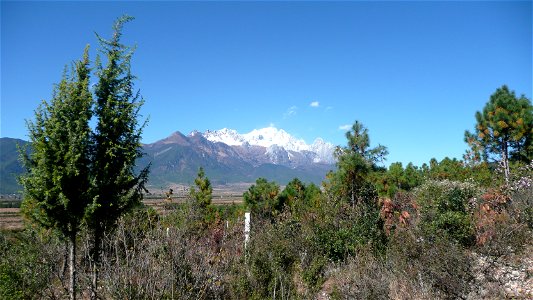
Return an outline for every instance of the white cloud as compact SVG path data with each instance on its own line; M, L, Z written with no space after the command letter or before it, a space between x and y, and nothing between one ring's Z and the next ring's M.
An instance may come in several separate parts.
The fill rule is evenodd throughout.
M320 105L318 101L314 101L310 103L310 106L313 107L319 107Z
M297 109L298 109L297 106L291 106L291 108L290 106L284 114L284 117L285 119L290 117L296 115Z
M341 130L345 130L346 131L351 129L352 125L348 124L343 125L339 126L340 127L337 129Z

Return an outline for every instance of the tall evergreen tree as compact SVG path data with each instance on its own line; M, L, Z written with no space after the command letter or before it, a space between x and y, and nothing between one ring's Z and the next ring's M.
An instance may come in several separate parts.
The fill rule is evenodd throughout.
M491 158L501 161L504 171L506 181L509 181L509 161L512 160L530 162L533 158L533 107L530 100L523 96L517 98L514 91L509 90L507 86L504 85L499 88L491 95L489 100L481 112L476 112L476 122L475 133L465 132L465 141L472 146L472 150L469 156L478 157L477 153L482 152L483 157L486 161Z
M335 154L337 159L337 171L328 173L328 180L325 184L327 196L332 197L337 201L331 201L334 205L329 208L333 213L347 214L346 223L340 226L330 226L336 223L325 226L330 228L325 231L326 235L339 237L335 231L342 232L341 237L334 244L342 245L340 248L347 253L354 252L357 247L370 245L372 249L379 253L383 251L386 239L383 227L383 221L380 217L377 191L371 180L372 171L378 169L377 162L382 161L387 153L386 147L379 145L374 148L370 148L370 141L367 129L357 120L352 127L352 130L346 133L348 145L344 147L337 147ZM331 252L336 259L344 257L335 250ZM325 237L326 242L331 238ZM338 219L344 219L341 215ZM345 244L348 240L350 245Z
M98 36L102 50L108 60L105 67L97 61L98 82L95 91L95 100L89 88L91 71L87 47L81 61L77 62L73 71L64 74L62 81L55 87L53 98L50 103L43 102L36 111L34 121L28 121L28 126L32 152L20 151L21 159L28 172L19 178L25 193L23 211L33 221L45 228L58 229L69 242L70 282L70 299L76 298L75 275L76 237L82 225L86 225L92 234L93 240L92 258L94 265L92 293L91 298L96 299L96 295L101 238L106 231L112 229L118 218L140 202L148 173L148 166L136 175L134 170L135 162L141 155L141 135L144 124L138 125L139 110L143 102L139 92L134 92L130 63L133 49L120 43L121 31L124 23L130 21L131 17L125 16L115 21L113 38L109 41ZM92 118L96 118L96 127L93 131L89 124Z
M75 63L73 71L69 74L65 73L60 83L56 86L53 97L50 103L43 102L35 113L35 121L27 121L32 152L20 151L22 161L28 172L20 177L20 181L24 189L23 213L30 219L45 228L56 229L68 240L69 250L70 279L69 288L70 299L76 299L76 237L81 227L86 209L91 201L91 132L88 121L92 118L91 108L93 104L92 96L89 90L89 79L90 73L88 51L87 46L82 60Z
M139 91L134 91L134 82L135 77L131 72L131 59L134 49L120 43L123 25L134 18L129 16L123 16L116 21L113 27L114 31L112 38L107 40L97 35L101 48L101 52L107 57L105 66L97 59L97 71L98 81L95 88L95 100L96 104L94 114L97 120L93 143L93 179L94 197L86 216L88 226L93 238L93 245L92 258L94 264L92 288L93 292L91 298L97 298L96 292L98 287L98 273L101 244L101 240L105 232L113 228L118 218L135 206L139 204L142 199L142 193L148 174L148 166L137 174L134 170L135 161L142 156L141 147L141 134L145 124L138 124L139 110L144 102L140 95Z
M348 199L350 203L354 206L359 202L361 194L364 190L365 183L367 183L367 178L371 171L376 165L376 163L384 159L388 152L385 146L379 145L374 148L370 148L370 141L367 128L357 120L353 125L351 130L346 133L347 143L347 147L337 147L335 151L335 155L337 159L337 172L330 174L330 179L336 182L337 194L343 198Z

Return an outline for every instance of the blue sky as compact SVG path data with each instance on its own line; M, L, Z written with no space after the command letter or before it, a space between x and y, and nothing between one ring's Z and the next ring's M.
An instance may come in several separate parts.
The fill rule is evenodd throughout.
M33 118L33 111L42 99L50 99L54 83L60 80L64 66L81 57L85 45L90 43L92 59L96 54L97 44L94 31L105 37L110 36L113 20L125 13L137 18L124 28L124 43L137 45L131 68L139 79L136 83L146 101L141 113L150 118L142 142L150 143L179 131L231 128L243 133L272 124L310 143L318 136L337 145L345 145L343 126L359 120L368 127L372 145L383 144L389 148L388 164L397 161L419 165L434 157L440 160L446 156L461 158L466 148L463 139L464 131L473 129L475 112L482 109L492 93L503 84L532 99L532 2L195 2L15 2L1 1L1 137L28 138L24 120Z

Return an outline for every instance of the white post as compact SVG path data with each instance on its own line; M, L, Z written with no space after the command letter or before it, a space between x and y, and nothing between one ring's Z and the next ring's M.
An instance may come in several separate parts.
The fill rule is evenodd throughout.
M244 233L245 238L244 245L246 251L247 244L249 240L250 232L250 219L251 217L250 212L245 212L245 216Z

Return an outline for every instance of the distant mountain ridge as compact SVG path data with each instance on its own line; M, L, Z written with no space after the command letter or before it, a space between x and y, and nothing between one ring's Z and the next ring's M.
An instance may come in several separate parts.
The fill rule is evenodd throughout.
M271 127L255 130L246 134L240 134L234 130L225 128L213 131L209 130L203 133L194 130L187 136L178 131L163 139L143 146L147 156L140 160L140 164L152 163L150 179L150 184L163 186L173 183L192 183L199 167L203 167L207 175L214 184L226 184L240 182L254 182L259 176L284 184L296 177L308 182L321 183L328 171L334 168L333 145L320 139L309 145L302 140L293 137L283 130Z
M24 147L28 142L20 139L10 138L0 138L0 194L6 194L19 193L22 189L17 180L17 176L23 173L23 168L19 160L19 155L17 146Z
M187 135L177 131L165 138L150 144L142 145L145 156L138 160L137 164L139 168L151 164L148 185L156 188L165 187L174 184L192 184L200 167L204 168L206 174L213 183L219 185L243 182L253 183L257 178L262 177L284 184L296 177L306 182L313 182L318 184L324 179L327 172L334 168L333 145L317 138L312 144L306 144L303 140L295 138L283 130L270 127L241 134L234 130L224 128L220 130L201 132L194 131ZM16 144L26 145L27 141L7 138L0 138L0 193L5 194L19 192L21 188L16 181L16 177L24 171L18 159Z
M306 144L304 140L295 138L282 129L278 129L272 126L260 129L255 129L247 134L240 134L234 130L225 128L213 131L208 130L202 134L208 140L214 142L219 142L234 146L246 146L246 144L254 146L261 146L267 148L273 147L276 149L282 148L287 151L298 152L302 152L306 151L314 153L315 157L313 162L318 163L334 164L334 159L333 155L334 149L334 145L318 138L310 145Z

